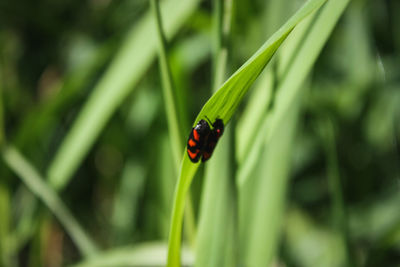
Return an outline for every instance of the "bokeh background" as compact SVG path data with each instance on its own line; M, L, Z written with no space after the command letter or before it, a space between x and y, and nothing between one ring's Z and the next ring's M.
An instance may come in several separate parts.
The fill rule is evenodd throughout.
M0 81L2 117L1 141L3 146L0 175L0 266L62 266L82 262L86 256L42 199L55 193L90 239L111 258L111 266L130 266L129 254L141 265L154 266L165 260L165 255L173 193L177 175L174 169L157 60L155 30L147 22L153 19L147 0L37 0L1 0L0 5ZM290 178L287 186L281 226L272 263L281 266L400 266L400 2L396 0L353 0L348 4L320 54L304 86L310 88L305 92L291 152L287 158ZM162 15L169 24L167 31L169 60L177 93L177 106L185 138L195 117L210 96L213 76L213 1L178 1L168 0L177 6ZM233 0L227 77L243 64L304 1L290 0L247 1ZM199 222L204 189L203 169L192 184L193 217ZM32 170L10 154L8 147L14 148L50 187L41 191L31 190L39 183L32 177ZM240 107L232 122L239 125L253 90ZM186 256L189 263L195 262L196 254L188 245ZM88 102L101 104L89 114L83 114ZM99 124L75 123L82 117L94 118ZM229 168L233 185L237 168L234 164ZM110 92L103 98L94 96L101 90ZM236 135L235 141L241 143L241 135Z

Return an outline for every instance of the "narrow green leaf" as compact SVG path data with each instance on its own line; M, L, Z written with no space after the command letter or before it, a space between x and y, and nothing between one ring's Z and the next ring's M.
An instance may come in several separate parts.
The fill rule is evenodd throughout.
M17 251L23 247L28 241L32 236L37 228L39 220L37 220L36 213L37 208L39 203L38 200L32 192L27 189L25 185L21 185L20 193L16 196L14 200L14 205L15 209L20 211L16 215L16 219L18 223L15 226L11 235L11 237L8 243L8 247L12 252Z
M168 259L167 266L180 266L180 255L181 239L182 219L184 211L185 203L185 199L191 183L191 179L195 175L197 168L186 168L183 166L190 166L192 163L188 157L187 157L185 152L183 159L181 170L181 173L178 179L177 184L175 188L173 204L172 212L172 216L170 224L169 238L168 249ZM190 179L187 179L188 176Z
M75 265L72 267L98 267L105 266L103 267L115 266L164 266L166 261L167 248L165 243L151 242L153 243L144 243L129 247L115 248L109 251L105 251L97 256L86 260ZM185 266L193 266L193 253L187 248L183 246L183 256L182 261Z
M246 234L247 240L241 243L243 252L244 266L268 266L272 261L278 247L278 238L280 234L282 218L284 207L287 184L289 176L291 153L299 112L301 105L301 96L299 94L283 118L286 123L281 123L274 133L270 140L264 147L263 153L260 154L258 165L253 176L253 181L249 184L250 190L246 192L253 201L246 204L252 207L246 219Z
M236 129L236 138L235 142L236 150L236 159L239 165L242 163L248 154L251 147L255 140L255 137L264 120L265 115L272 98L272 93L274 81L273 69L269 65L261 75L247 102L244 110L238 121Z
M202 191L201 200L196 247L196 254L195 265L200 267L205 266L213 267L234 266L237 261L237 257L236 222L236 186L232 178L234 171L234 162L232 142L233 136L232 126L225 129L224 137L219 143L213 154L213 160L206 165L205 174ZM226 78L226 73L228 54L228 43L231 25L232 1L220 0L216 0L214 7L214 13L215 17L214 22L217 44L214 55L214 74L213 91L216 91L222 84Z
M3 86L0 82L0 146L4 145L5 141L4 122L4 116L3 111L4 113L3 106ZM0 60L0 81L4 80L3 79L3 70L1 64L2 63Z
M332 120L329 116L323 116L317 124L318 130L321 137L325 152L326 162L327 178L329 186L331 199L331 219L333 228L337 230L339 236L341 237L345 244L346 250L346 265L355 265L351 264L352 260L351 252L349 244L347 211L346 212L343 196L343 187L341 182L338 159L337 158L335 130Z
M5 266L11 266L10 253L10 249L8 245L8 238L10 234L11 212L10 213L11 208L9 188L4 182L0 182L0 219L1 217L0 224L0 265Z
M166 118L167 116L169 134L171 142L171 146L173 150L174 161L176 166L176 170L180 169L179 168L179 159L183 146L183 140L181 136L181 132L177 111L175 92L171 75L171 72L167 56L166 41L163 28L163 24L160 12L159 0L150 0L153 12L156 23L158 46L158 55L160 71L162 82L163 93L166 112Z
M271 119L265 119L256 137L252 147L248 150L252 152L246 156L247 162L240 167L238 177L238 182L239 186L245 183L253 167L248 165L256 164L255 160L261 152L262 144L270 139L276 129L282 121L283 117L292 104L296 96L302 89L302 84L312 67L340 16L343 12L349 0L339 0L335 1L329 1L320 12L319 14L314 15L314 19L309 19L303 23L302 28L297 29L307 33L306 39L299 45L299 41L303 37L297 37L292 44L287 42L289 50L287 55L283 55L279 73L282 80L277 90L276 103L276 107L273 115ZM307 30L309 24L311 28ZM261 138L266 135L266 139Z
M293 58L298 48L299 43L300 43L313 21L314 14L304 20L294 31L282 47L282 51L279 55L279 62L275 76L272 72L268 74L276 80L268 84L267 81L261 80L264 84L266 93L274 90L278 92L273 96L275 103L274 107L270 113L265 106L257 109L253 107L247 107L246 112L254 111L253 121L258 116L262 116L261 117L256 126L250 127L251 126L250 122L245 121L240 123L248 127L248 132L246 132L246 128L238 129L242 131L237 133L240 134L245 132L243 143L238 147L238 154L239 166L237 180L238 186L241 187L247 178L252 177L251 173L254 169L263 150L265 144L273 134L272 129L277 129L272 127L272 121L279 122L284 121L282 120L273 119L277 112L276 110L281 110L285 108L285 112L278 113L282 116L285 115L290 106L277 105L277 96L286 94L281 87L275 89L273 88L274 84L281 84L283 79L282 77L284 72L289 68L289 64ZM266 101L267 99L258 100L258 101L267 104L271 103ZM246 117L242 117L241 120L249 120L248 116ZM281 81L277 80L281 77ZM246 138L248 134L250 137ZM264 75L267 76L268 72ZM243 149L239 149L239 148L244 147ZM255 104L254 102L249 104ZM247 115L245 112L243 115ZM267 134L267 140L265 137Z
M205 104L193 124L193 126L201 119L207 116L212 122L217 118L222 119L226 125L228 123L245 94L279 47L296 25L303 19L322 5L326 0L310 0L294 15L273 35L267 41L252 57L237 70Z
M109 60L114 43L114 41L103 44L89 55L85 55L84 63L66 75L59 93L34 107L29 113L25 115L17 129L14 136L10 136L10 143L21 149L27 147L28 144L35 144L38 138L45 140L48 135L49 130L54 124L59 123L59 116L66 108L70 102L78 96L81 91L99 69L104 66L106 61ZM32 235L37 223L35 218L38 204L31 192L27 191L30 196L23 196L32 200L25 202L28 204L21 206L21 218L17 220L17 224L14 236L15 244L15 250L23 246ZM25 195L21 193L19 196Z
M94 89L91 96L83 108L71 129L65 138L48 170L48 178L51 185L58 189L63 188L67 183L85 156L112 115L126 97L132 91L139 80L144 74L146 70L154 59L156 50L156 37L154 21L150 13L142 21L137 24L128 35L126 40L110 67ZM171 36L175 34L183 23L195 9L199 0L191 0L185 1L175 0L165 1L165 5L162 9L167 15L164 23L167 36Z
M176 174L172 156L171 158L172 150L166 133L162 134L157 142L157 147L159 147L161 152L159 155L161 164L156 173L155 176L156 181L154 182L158 185L158 190L156 193L159 200L159 204L161 211L159 215L159 221L158 221L160 232L160 237L164 240L168 240L169 222L170 216L172 209L172 200L174 191L174 187L176 182Z
M239 174L239 188L244 188L253 185L253 189L246 193L254 197L252 201L247 203L247 207L252 206L251 212L247 217L246 229L241 229L248 238L243 246L246 251L245 265L254 266L264 265L271 262L276 253L282 219L286 190L289 176L290 150L288 146L293 138L294 130L291 125L295 123L288 118L288 114L292 113L294 107L299 105L299 101L304 93L304 82L322 48L347 4L349 0L340 0L336 1L328 1L326 5L296 29L291 37L295 38L293 42L298 45L289 44L289 49L283 52L289 53L290 60L283 61L285 65L283 72L278 75L280 79L273 111L270 118L266 117L263 125L268 125L258 134L263 135L262 141L256 145L264 148L264 154L253 147L248 159L257 163L256 157L263 159L259 177L250 176L254 168L244 165ZM246 167L248 173L242 176ZM285 126L292 129L285 129ZM289 136L290 131L293 137Z
M193 124L194 125L201 119L208 117L212 122L217 118L222 119L226 125L228 123L245 94L279 47L296 25L304 18L323 4L326 0L310 0L280 28L252 57L237 70L207 102L203 107ZM199 164L193 164L184 152L180 176L176 187L174 199L174 205L172 215L169 240L168 266L180 266L180 250L182 219L185 204L184 200Z
M75 219L73 216L53 189L47 185L44 179L16 149L12 147L5 147L2 152L2 156L5 162L12 171L16 173L31 191L46 204L46 205L58 219L60 223L64 226L71 238L77 246L81 253L87 257L93 255L97 250L95 245Z
M163 28L163 24L160 11L159 0L150 0L156 23L156 27L158 43L158 55L162 85L162 89L164 100L167 120L168 122L168 129L170 141L173 153L174 162L176 173L179 171L180 156L183 146L183 141L181 133L181 129L177 112L177 106L176 91L173 86L173 82L169 62L167 56L167 48L166 50L167 43ZM192 205L190 195L188 197L188 207L185 218L187 217L185 227L186 233L190 240L194 243L196 229L195 231L194 217L192 209Z
M225 267L235 266L238 258L237 251L238 244L237 239L236 205L237 201L236 196L236 186L232 177L234 177L231 161L233 157L231 153L232 147L232 130L229 126L227 130L224 134L224 138L219 143L213 154L213 158L207 165L205 171L205 179L202 192L201 205L196 246L196 266L200 267L204 266Z

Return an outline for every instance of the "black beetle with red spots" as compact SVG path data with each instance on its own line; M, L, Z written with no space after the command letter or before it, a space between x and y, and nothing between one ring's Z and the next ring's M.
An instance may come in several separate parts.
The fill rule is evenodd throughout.
M208 123L204 120L200 120L194 128L192 128L187 144L187 152L190 159L193 163L198 162L201 158L203 162L207 161L211 156L219 139L222 135L224 130L224 125L222 119L217 119L212 125L212 130Z

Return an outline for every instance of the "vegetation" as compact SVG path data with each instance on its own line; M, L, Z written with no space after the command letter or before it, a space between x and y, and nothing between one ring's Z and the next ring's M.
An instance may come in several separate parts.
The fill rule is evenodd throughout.
M395 266L400 263L400 72L399 5L396 1L350 0L270 0L239 1L229 0L203 1L196 0L78 1L6 1L0 4L0 141L1 146L0 191L0 266L180 266ZM192 126L205 117L213 121L219 117L225 122L225 131L211 159L204 164L190 162L185 151L186 141Z

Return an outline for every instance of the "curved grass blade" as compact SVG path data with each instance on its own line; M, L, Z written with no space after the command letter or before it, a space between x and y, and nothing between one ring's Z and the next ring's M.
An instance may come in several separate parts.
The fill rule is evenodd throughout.
M290 36L302 39L294 50L290 61L286 61L285 73L281 76L274 108L270 118L266 118L264 124L269 126L260 133L263 137L262 143L256 145L264 148L265 154L261 156L260 151L253 147L247 161L262 164L259 180L254 178L249 171L243 178L243 172L239 171L238 176L239 190L253 184L253 190L247 193L250 197L255 196L247 205L252 207L250 215L246 218L247 222L246 227L243 231L248 238L247 242L242 245L247 250L245 265L258 266L270 263L276 253L285 201L285 197L289 179L290 148L288 144L293 137L288 136L289 130L283 128L295 123L286 118L294 106L299 104L299 99L305 93L303 84L316 59L347 4L348 0L327 1L327 4L301 25L296 30L301 30ZM304 28L308 28L304 37L299 34ZM243 162L243 168L252 169L247 167L247 162ZM254 155L253 151L259 153ZM262 158L261 162L256 160ZM282 141L285 137L286 141Z
M59 93L35 107L25 116L15 132L15 136L10 136L10 142L21 150L25 150L29 144L36 144L35 140L39 138L46 139L46 131L59 121L59 115L65 111L71 101L76 99L79 94L82 90L99 70L104 66L111 56L112 49L116 41L112 40L96 48L89 56L85 55L85 63L79 66L68 74L62 82L61 88ZM34 226L38 224L33 219L37 206L37 199L28 191L29 196L23 196L32 200L25 202L28 204L22 206L21 217L17 222L16 230L14 235L15 245L14 249L18 249L19 247L23 246L33 233ZM26 194L20 194L21 197Z
M193 124L194 126L197 121L207 116L212 122L217 118L222 119L226 125L228 123L245 94L258 76L272 57L281 44L300 21L323 4L326 0L310 0L284 24L253 56L236 71L208 101L200 112ZM180 266L180 246L181 238L182 218L185 204L184 200L199 164L193 164L185 154L183 158L180 176L176 188L170 229L168 259L168 266Z
M97 249L94 243L81 227L56 193L46 183L43 178L15 148L10 146L3 149L2 156L5 162L10 168L14 172L18 175L28 188L39 198L43 201L64 227L82 254L87 257L96 254Z
M271 139L271 142L265 145L253 177L256 178L249 186L250 190L246 192L252 200L250 203L251 210L246 218L247 222L246 226L249 227L246 232L247 242L241 243L243 252L244 266L269 266L277 251L279 242L280 228L282 221L284 206L284 202L290 168L290 157L298 119L301 107L302 95L298 95L293 104L284 116L285 122L280 124Z
M268 66L263 73L262 73L250 95L243 112L238 120L236 128L236 138L235 142L236 154L236 160L239 166L246 158L248 151L254 142L257 131L261 126L271 102L273 98L273 87L275 78L270 64Z
M71 266L74 267L98 267L121 266L164 266L166 261L166 252L167 248L165 243L155 242L148 242L132 246L116 248L106 251L105 251L93 258L88 259ZM193 266L194 259L192 252L187 247L183 247L183 253L182 261L185 266Z
M176 90L173 85L173 80L171 74L171 70L167 55L167 43L163 28L163 24L161 16L159 0L151 0L150 3L155 18L158 40L158 58L162 83L162 89L165 106L166 115L168 123L168 129L170 141L173 153L174 162L176 173L178 173L180 161L179 162L181 152L183 147L182 130L181 132L182 121L180 124L177 112L177 98ZM189 240L194 244L195 240L195 228L193 211L190 194L188 196L188 206L186 212L186 218L185 229Z
M175 164L177 171L179 168L179 160L180 154L182 150L183 139L181 136L181 130L180 130L178 117L176 105L176 97L175 95L176 89L174 89L171 73L170 65L168 61L167 54L167 44L163 28L162 18L161 17L159 0L151 0L150 2L154 15L156 22L157 35L158 43L158 58L160 71L162 82L163 95L164 99L166 113L167 117L170 140L173 151L173 155Z
M245 94L264 68L268 63L276 51L289 34L299 22L322 5L327 0L310 0L276 32L268 40L256 53L235 72L205 104L193 124L193 126L201 119L207 116L212 122L217 118L222 119L226 125L228 123Z
M291 59L284 58L282 70L282 74L283 78L277 91L276 108L270 119L266 118L260 128L252 145L248 150L250 153L244 157L248 159L242 164L238 171L238 187L242 186L246 181L258 158L264 143L269 141L276 129L283 120L282 119L287 111L290 107L302 87L300 86L308 74L333 29L349 1L348 0L329 1L324 7L320 14L315 15L314 21L310 20L307 22L310 26L310 30L302 29L303 31L307 30L307 35L299 47L293 47L293 45L288 49ZM308 27L305 22L304 28Z
M205 175L202 190L201 202L196 247L196 267L209 266L220 267L237 266L236 262L240 256L238 252L237 213L237 198L236 185L233 179L234 168L232 150L232 127L227 127L223 138L219 143L213 154L213 159L207 165L205 169Z
M1 218L0 225L0 265L5 266L11 266L11 262L12 252L8 246L9 242L10 231L11 227L11 218L10 214L11 214L10 210L11 210L10 192L9 188L6 183L0 180L0 214Z
M198 164L194 165L196 168L186 167L193 165L189 158L187 157L185 152L182 163L181 169L181 173L178 179L176 188L175 188L171 221L169 234L168 253L168 257L167 266L180 266L180 256L181 238L182 220L184 211L185 201L186 196L191 184L192 178L195 174L197 170Z
M224 132L224 138L219 142L218 147L213 154L213 160L206 165L202 189L197 238L195 266L201 267L206 266L213 267L234 266L238 256L237 250L236 217L236 185L232 179L234 170L232 138L233 140L233 128L231 124ZM215 28L217 45L214 54L214 73L213 90L214 92L222 85L226 78L227 73L228 47L228 43L230 32L233 1L227 0L216 0L214 10L214 24Z

